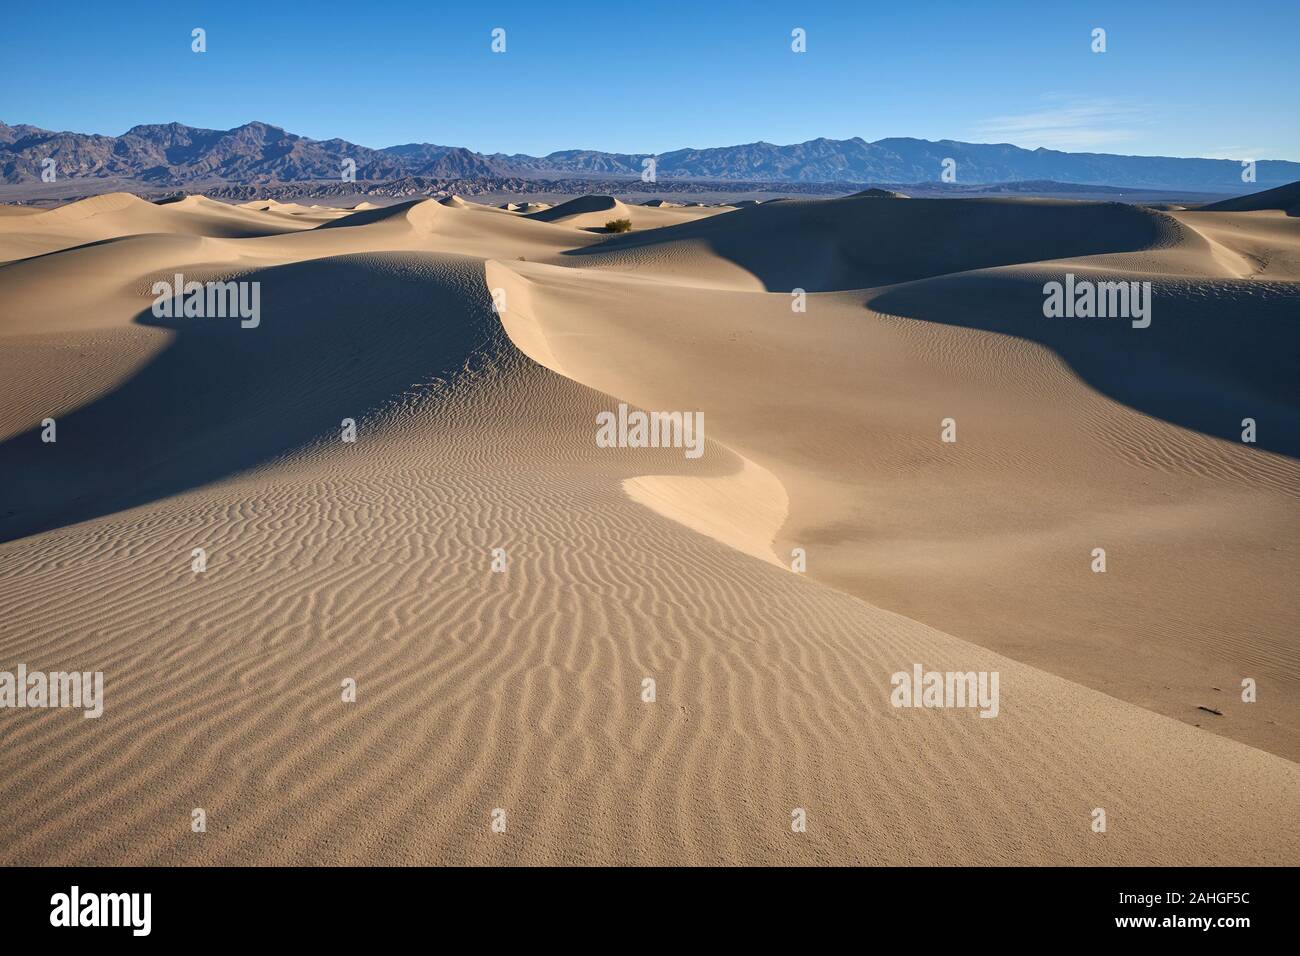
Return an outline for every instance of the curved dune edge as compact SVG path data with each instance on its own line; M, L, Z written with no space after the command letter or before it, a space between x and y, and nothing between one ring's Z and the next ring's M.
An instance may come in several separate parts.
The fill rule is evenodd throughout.
M787 519L789 499L785 487L773 473L738 454L741 464L740 471L728 475L708 477L673 475L650 475L627 479L622 482L623 491L630 499L664 517L743 553L783 568L773 548L775 538Z
M518 349L535 362L571 380L576 380L562 368L551 349L541 325L534 316L531 294L531 283L522 276L495 260L485 260L484 265L484 277L500 321L508 336Z
M785 568L773 549L776 537L788 518L789 498L785 487L771 471L711 439L708 445L724 449L741 463L738 471L721 476L647 475L623 480L622 489L631 500L676 523L762 561ZM542 326L534 315L529 280L494 259L484 262L485 281L493 298L503 303L497 314L505 331L516 347L533 361L566 378L587 385L566 371L556 358Z
M790 495L790 517L775 541L778 554L799 543L811 555L809 579L1179 721L1295 760L1293 610L1268 592L1270 576L1291 561L1282 533L1298 484L1284 447L1253 454L1214 423L1240 406L1267 408L1278 438L1293 420L1282 388L1284 370L1267 356L1285 352L1287 278L1300 275L1294 220L1223 213L1148 214L1107 207L1048 204L1046 223L1006 203L917 206L931 218L968 227L938 255L925 230L897 215L913 201L835 200L766 207L778 222L762 223L753 212L590 244L575 269L563 270L551 260L506 263L528 287L535 316L576 378L607 394L634 397L642 408L707 408L717 437L774 471ZM1042 286L1069 271L1096 281L1151 281L1160 301L1154 332L1093 339L1092 325L1041 322ZM993 222L1008 217L1034 225L1049 243L1040 251L1080 256L1012 262L1036 246L1022 237L1005 250L1007 265L972 269L979 245L998 238ZM1205 695L1258 672L1277 682L1265 701L1210 722L1201 716ZM623 489L706 537L718 531L690 525L682 485L627 483ZM1108 538L1137 573L1083 578L1072 550ZM954 408L982 433L949 456L931 429ZM827 291L793 324L788 298L761 289L813 285L821 261ZM894 226L895 245L852 260L853 237L877 233L876 214ZM868 288L877 257L883 283L915 261L923 272L958 271ZM1075 212L1097 227L1092 248L1064 249L1060 235L1078 233ZM1000 482L1033 489L1032 502L1008 500L994 489ZM755 284L741 290L710 281L748 268ZM1273 350L1234 349L1233 341L1275 342ZM1226 566L1217 574L1194 555L1202 549ZM1247 283L1242 274L1261 271L1271 282ZM963 483L976 490L970 499L951 494ZM808 242L781 241L798 227ZM822 432L804 435L810 419Z

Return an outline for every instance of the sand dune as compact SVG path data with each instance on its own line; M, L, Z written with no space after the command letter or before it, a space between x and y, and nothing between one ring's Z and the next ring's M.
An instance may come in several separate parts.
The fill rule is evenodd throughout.
M1277 587L1282 568L1293 574L1300 445L1292 359L1296 345L1294 284L1208 277L1225 272L1205 238L1184 225L1120 207L1048 204L1063 230L1114 212L1137 233L1093 248L1133 246L1154 219L1147 250L959 273L879 289L813 296L805 314L792 314L789 296L754 295L728 270L713 291L702 287L699 246L687 238L709 228L712 249L731 249L739 262L785 269L797 256L766 259L762 230L742 212L703 223L587 248L580 261L637 270L636 276L516 264L560 366L581 380L647 407L705 407L713 413L713 435L778 475L791 496L784 541L829 552L810 574L857 594L1189 722L1205 722L1200 706L1257 669L1275 684L1269 707L1240 708L1212 729L1295 757L1300 717L1292 623L1300 616L1300 604ZM1158 318L1143 331L1100 320L1044 320L1042 285L1068 271L1099 278L1154 279ZM791 207L803 217L821 213L825 242L844 245L874 224L825 203ZM1118 535L1140 573L1093 575L1084 556ZM879 262L932 255L927 230L899 230ZM944 250L950 257L1011 257L1016 247L989 249L983 228ZM937 442L939 421L950 416L976 430L970 445L949 449ZM1238 441L1245 414L1270 423L1270 436L1249 447ZM1121 273L1095 264L1144 262L1169 273ZM1113 666L1115 646L1125 647L1126 669ZM782 209L779 232L787 235L793 217ZM941 599L933 591L936 574L948 583ZM682 262L693 268L690 287L682 283ZM1205 277L1185 278L1198 263Z
M610 196L591 195L573 199L534 214L532 218L545 222L553 222L568 221L572 224L595 222L591 217L603 217L602 221L612 218L625 218L629 208L622 202ZM588 217L581 220L575 220L575 217Z
M97 241L151 233L229 238L277 235L313 227L316 222L298 222L286 217L261 215L256 210L215 202L199 196L187 197L180 202L158 205L125 193L108 193L22 218L25 226L21 231L0 233L0 261L13 261Z
M118 196L0 222L0 459L0 665L104 671L105 714L5 711L0 787L0 863L354 863L1295 863L1300 815L1300 604L1295 596L1298 397L1294 385L1297 223L1274 212L1159 212L1103 203L855 198L767 203L749 208L631 206L594 196L537 212L425 200L295 222L282 204L150 203ZM1042 284L1065 273L1153 282L1153 324L1042 317ZM154 317L151 282L171 272L260 282L262 322ZM919 663L929 670L998 671L1003 691L999 715L890 707L890 675ZM595 446L595 416L618 405L705 412L705 453ZM626 216L635 232L610 238L586 231ZM1245 414L1259 419L1258 444L1233 439ZM1241 677L1258 680L1259 702L1238 701ZM1108 549L1107 574L1089 571L1093 547ZM192 808L207 810L209 832L190 833ZM791 549L807 551L807 574L790 573ZM956 418L958 442L939 441L942 418ZM46 416L58 418L58 443L39 439ZM808 832L791 832L792 809L807 810ZM506 833L489 830L495 807L509 813ZM1096 807L1107 809L1108 833L1090 829ZM344 418L356 422L357 442L339 440Z
M536 221L559 224L578 229L603 231L607 222L618 219L629 219L635 230L657 229L665 226L709 217L723 211L725 207L699 207L636 205L630 206L610 196L583 196L555 206L528 213L527 217Z
M240 208L249 208L259 211L268 212L300 219L310 219L320 223L346 214L348 210L314 204L308 206L297 203L283 203L273 199L267 199L238 204ZM223 205L201 196L190 196L181 201L209 207ZM352 209L375 208L371 203L360 203Z
M852 194L847 198L871 198L894 199L904 199L911 198L907 195L900 192L878 188L870 188Z
M1229 212L1262 211L1284 211L1290 216L1300 215L1300 183L1292 183L1286 185L1236 198L1222 201L1200 207L1200 211Z
M985 267L1111 253L1158 250L1188 240L1188 229L1170 216L1127 205L1038 200L916 200L883 203L867 196L841 199L789 201L746 207L726 216L713 216L666 231L615 237L595 249L578 250L581 265L640 271L652 255L656 263L677 258L698 259L702 250L741 267L752 274L751 288L787 292L797 287L812 292L868 288ZM786 242L764 241L764 237L780 233Z

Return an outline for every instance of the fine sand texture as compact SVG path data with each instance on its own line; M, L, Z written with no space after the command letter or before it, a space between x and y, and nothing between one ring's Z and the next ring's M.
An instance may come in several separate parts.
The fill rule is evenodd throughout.
M103 672L104 711L0 708L0 864L1295 864L1300 861L1300 389L1300 226L1291 192L1221 208L1161 211L1113 203L912 198L880 194L726 207L626 204L611 197L488 206L453 197L342 209L264 201L230 205L195 196L162 205L115 193L44 211L0 209L0 670ZM703 451L598 446L597 416L620 406L704 414ZM1151 320L1044 317L1044 287L1074 280L1151 283ZM999 709L892 707L891 674L924 670L998 674ZM187 280L259 284L259 320L155 315L154 283ZM627 218L631 233L606 235L606 221Z

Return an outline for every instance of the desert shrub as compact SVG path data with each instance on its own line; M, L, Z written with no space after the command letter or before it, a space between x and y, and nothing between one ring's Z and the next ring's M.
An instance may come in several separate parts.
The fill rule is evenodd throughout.
M605 225L607 231L613 233L622 233L629 232L632 227L630 219L625 218L608 221Z

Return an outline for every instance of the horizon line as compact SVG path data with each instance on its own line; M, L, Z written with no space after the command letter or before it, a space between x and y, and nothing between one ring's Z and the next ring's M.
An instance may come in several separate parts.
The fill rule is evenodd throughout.
M1004 146L1029 152L1045 152L1066 155L1099 155L1132 158L1199 160L1214 162L1274 162L1300 164L1300 160L1266 159L1245 156L1238 158L1121 153L1090 150L1064 150L1040 146L1029 147L1007 142L980 142L947 138L934 140L916 136L888 136L870 141L859 135L840 139L824 136L788 143L775 143L764 139L710 146L686 146L655 152L629 152L590 147L571 147L539 153L494 151L486 152L468 146L415 140L378 147L373 147L337 136L321 138L293 132L288 127L256 118L225 129L216 127L194 126L179 120L137 123L120 133L98 133L67 129L58 130L25 122L10 124L0 118L0 125L9 127L28 126L51 133L97 136L119 138L142 126L180 126L190 129L217 132L229 132L255 125L281 130L299 138L319 143L338 140L367 149L381 152L405 146L436 146L441 148L464 149L481 156L525 156L541 158L568 152L591 152L634 157L657 157L675 153L762 145L783 148L821 141L841 143L857 140L871 146L890 140L910 140L932 144L949 143L974 146Z

